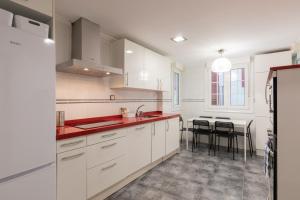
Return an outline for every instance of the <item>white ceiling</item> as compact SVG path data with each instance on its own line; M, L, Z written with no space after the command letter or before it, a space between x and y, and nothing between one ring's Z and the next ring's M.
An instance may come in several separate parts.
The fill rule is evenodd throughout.
M258 52L289 47L296 41L300 39L300 0L57 0L56 5L57 13L66 17L73 21L80 17L85 17L99 24L105 32L117 37L126 37L156 50L164 54L175 58L186 65L196 65L205 60L213 58L217 56L217 50L222 47L226 50L225 54L229 57L247 56ZM181 44L177 44L169 39L178 34L184 35L188 40Z

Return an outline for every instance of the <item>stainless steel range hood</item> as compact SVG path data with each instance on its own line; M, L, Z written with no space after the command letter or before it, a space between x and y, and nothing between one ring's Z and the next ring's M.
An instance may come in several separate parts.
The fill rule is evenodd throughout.
M87 75L92 76L102 77L106 76L121 75L123 74L123 70L115 67L107 66L101 64L100 51L101 51L100 46L100 26L84 18L80 18L72 24L72 59L64 63L58 64L56 67L58 71L79 74Z

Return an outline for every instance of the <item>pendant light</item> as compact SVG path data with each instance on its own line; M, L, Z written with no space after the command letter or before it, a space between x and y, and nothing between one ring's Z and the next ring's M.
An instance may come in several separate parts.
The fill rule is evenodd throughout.
M226 72L230 71L232 65L231 64L231 63L229 59L223 56L224 50L225 49L221 49L217 51L219 52L218 53L222 56L214 60L214 62L212 64L212 71L214 72L218 72L218 73L222 72Z

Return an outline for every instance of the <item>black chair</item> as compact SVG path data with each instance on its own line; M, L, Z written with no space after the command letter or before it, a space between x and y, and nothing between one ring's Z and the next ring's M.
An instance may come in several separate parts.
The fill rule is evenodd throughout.
M232 148L233 155L233 159L234 161L235 147L235 143L234 139L236 139L236 144L237 142L237 136L235 135L234 128L234 124L231 122L225 122L217 121L216 120L215 125L214 136L215 134L214 143L214 154L216 154L216 141L218 136L218 151L219 149L220 143L220 139L221 137L226 138L228 138L228 152L230 152L230 148ZM237 148L238 150L238 147Z
M217 119L221 119L230 120L232 118L228 117L214 117Z
M212 144L212 131L211 127L209 123L209 121L205 120L193 120L193 139L192 146L192 150L193 152L194 148L198 146L198 141L200 145L200 135L204 135L208 136L208 140L209 154L210 156L210 151Z
M184 122L182 116L181 115L179 116L180 128L181 136L180 141L182 144L182 140L183 132L187 130L187 128L185 127L184 126ZM191 131L192 133L193 129L194 128L188 128L188 132L189 131ZM187 137L186 139L188 139Z
M214 117L210 116L198 116L201 118L209 118L210 119Z
M253 121L252 119L247 126L247 131L246 136L248 140L250 152L250 156L252 157L253 153L254 153L252 139L251 128L250 128ZM242 132L235 132L235 135L238 136L243 136L244 138L245 134Z

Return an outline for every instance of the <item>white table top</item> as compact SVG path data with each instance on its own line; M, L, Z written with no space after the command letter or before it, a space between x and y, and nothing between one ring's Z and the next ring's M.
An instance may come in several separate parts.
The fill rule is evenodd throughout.
M215 121L228 122L232 122L234 125L239 126L247 126L247 120L236 120L232 119L228 120L222 119L211 118L207 118L193 117L195 118L190 118L186 121L188 122L192 122L194 120L204 120L209 121L210 124L215 123Z

